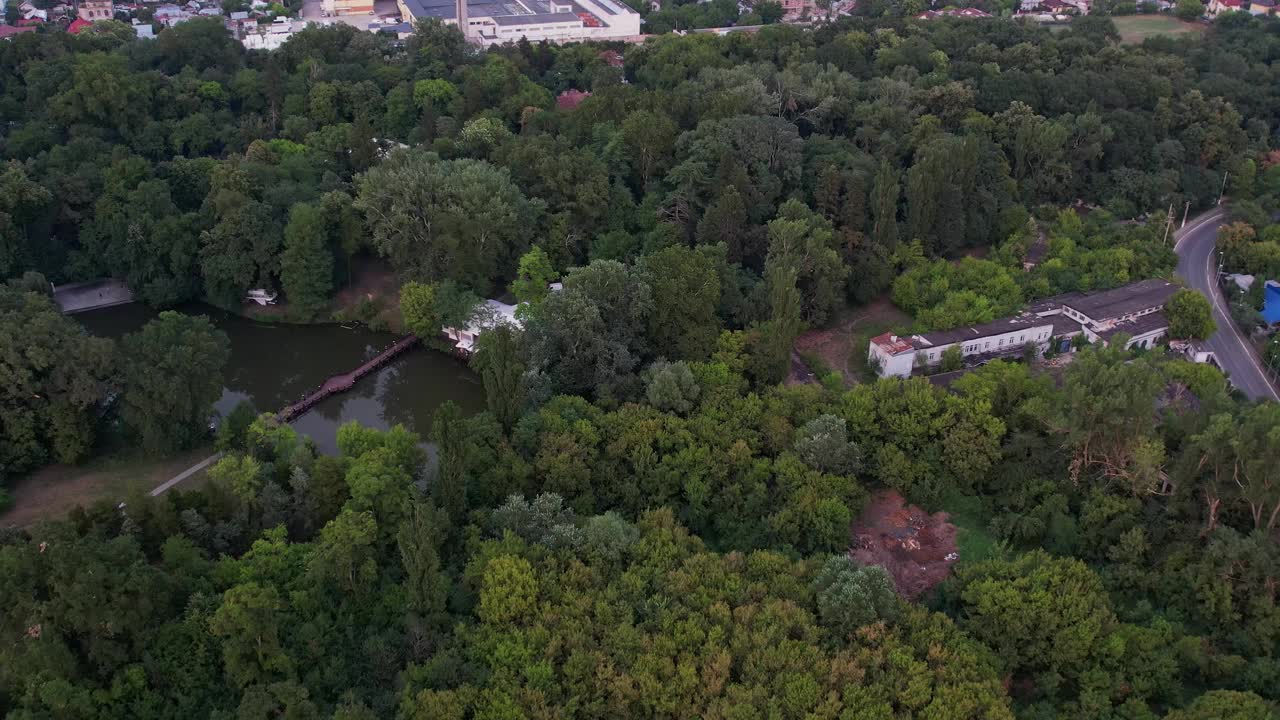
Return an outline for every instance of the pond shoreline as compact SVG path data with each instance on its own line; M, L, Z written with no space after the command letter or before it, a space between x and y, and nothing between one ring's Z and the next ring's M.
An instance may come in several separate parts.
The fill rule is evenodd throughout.
M240 402L248 399L259 412L277 412L297 402L336 375L352 371L400 340L400 336L330 322L306 324L264 322L208 305L187 305L175 310L208 317L231 340L231 356L224 373L224 390L214 409L224 417ZM429 437L431 419L439 405L448 400L457 403L466 415L481 411L484 406L483 387L466 362L425 342L426 351L412 349L370 373L347 391L325 398L291 421L296 430L311 437L322 452L336 452L336 433L341 424L355 419L368 427L384 429L400 423L423 438ZM106 337L118 337L138 329L158 313L142 305L133 304L74 315L92 333Z

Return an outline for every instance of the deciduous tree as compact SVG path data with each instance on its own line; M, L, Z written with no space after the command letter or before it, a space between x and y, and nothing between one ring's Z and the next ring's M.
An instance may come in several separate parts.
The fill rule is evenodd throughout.
M230 355L228 337L203 316L192 316L166 310L139 331L122 339L121 376L121 417L146 448L154 452L165 452L192 446L207 434L212 407L223 391L223 369Z

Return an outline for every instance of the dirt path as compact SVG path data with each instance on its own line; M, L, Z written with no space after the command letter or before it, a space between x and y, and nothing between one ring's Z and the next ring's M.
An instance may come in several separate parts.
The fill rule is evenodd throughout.
M149 494L154 497L157 496L170 489L196 473L206 468L223 457L224 453L220 451L206 458L156 487Z

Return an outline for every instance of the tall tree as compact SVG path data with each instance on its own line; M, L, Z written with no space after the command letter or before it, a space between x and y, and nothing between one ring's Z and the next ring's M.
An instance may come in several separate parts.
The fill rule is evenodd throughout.
M397 539L400 558L409 595L408 609L426 619L437 619L445 612L449 586L448 578L442 569L440 550L447 534L448 519L444 512L425 501L416 501L413 507L412 512L399 529Z
M204 316L191 316L167 310L148 323L138 332L126 336L121 343L121 416L125 423L140 439L145 448L153 452L163 452L190 447L205 436L213 404L221 396L223 388L223 369L230 355L229 339Z
M673 246L641 259L638 270L645 278L653 293L654 307L648 322L649 336L654 347L671 359L702 360L709 356L721 329L720 321L716 314L721 292L719 277L709 257L705 254L684 246Z
M467 509L466 443L464 434L463 421L460 408L451 401L447 401L438 408L432 419L432 438L437 447L437 465L431 488L434 500L444 511L455 532L465 525Z
M82 459L93 445L95 435L94 408L107 397L115 359L110 340L91 338L79 324L64 316L47 296L0 285L0 375L6 379L0 385L0 479L55 461L71 463Z
M796 286L796 271L789 266L780 263L771 266L768 271L767 281L769 290L771 312L770 319L761 326L757 334L757 340L760 344L761 365L758 373L761 381L768 384L780 382L789 374L794 343L800 331L802 302L800 293Z
M521 359L520 338L516 331L507 325L501 324L479 335L477 343L477 350L470 360L471 364L480 374L484 386L488 408L504 429L509 431L523 412L527 402L527 390L525 384L525 366Z
M291 210L289 220L284 229L284 249L281 259L281 282L289 302L305 316L313 316L322 309L327 302L332 289L333 261L321 210L315 206L307 204L297 204Z
M512 292L520 302L537 303L550 292L549 284L556 279L556 273L546 252L538 245L520 257L516 280L511 285Z
M896 247L898 240L897 216L900 191L898 175L888 161L883 160L873 182L871 209L874 223L871 238L876 244L890 252Z
M512 182L507 171L480 160L441 160L426 151L416 149L396 152L359 178L357 207L365 212L373 246L406 278L422 281L452 279L478 289L486 289L501 276L511 277L517 260L527 247L526 230L537 221L542 202L528 200Z
M1196 290L1180 289L1170 299L1165 310L1169 323L1169 335L1177 339L1207 339L1216 329L1216 324L1212 316L1212 310L1208 299Z
M814 325L821 325L839 304L844 278L850 272L841 260L837 239L828 221L796 200L790 200L782 205L776 218L768 223L769 251L768 261L770 265L786 265L796 272L796 283L802 297L802 318Z

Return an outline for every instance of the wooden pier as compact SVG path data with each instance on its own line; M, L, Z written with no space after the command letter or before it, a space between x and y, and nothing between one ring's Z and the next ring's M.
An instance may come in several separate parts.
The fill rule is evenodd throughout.
M354 370L345 374L330 377L316 390L280 411L277 416L281 422L290 422L327 397L349 390L359 379L381 367L419 342L419 338L409 334Z

